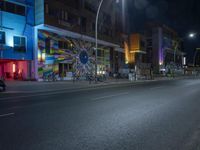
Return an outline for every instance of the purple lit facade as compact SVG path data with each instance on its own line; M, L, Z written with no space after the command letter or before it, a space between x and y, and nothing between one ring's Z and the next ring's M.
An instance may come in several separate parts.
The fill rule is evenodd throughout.
M176 45L177 41L179 38L176 32L172 29L164 25L149 23L146 27L145 34L147 42L147 62L152 64L154 71L154 72L158 73L163 72L168 72L175 68L181 72L182 68L182 62L184 54L182 51L182 47L179 45L181 45L179 42L178 48L175 50ZM175 56L175 63L174 60L174 54Z

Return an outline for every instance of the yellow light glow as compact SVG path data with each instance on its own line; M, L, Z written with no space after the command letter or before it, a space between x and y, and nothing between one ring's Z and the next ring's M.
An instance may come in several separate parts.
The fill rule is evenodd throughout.
M44 53L42 53L42 61L45 61L46 57L46 54Z
M128 64L129 62L129 54L130 56L129 52L129 48L127 42L124 42L125 54L125 63Z
M41 61L41 56L42 58L41 53L41 52L38 52L38 61Z

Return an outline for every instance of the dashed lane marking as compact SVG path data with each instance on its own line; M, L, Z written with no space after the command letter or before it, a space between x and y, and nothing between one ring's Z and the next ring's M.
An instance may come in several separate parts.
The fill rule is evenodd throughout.
M0 114L0 117L6 117L15 115L15 113L9 113L5 114Z
M109 98L113 98L114 97L130 94L127 92L123 92L125 93L114 94L116 95L110 95L99 97L92 99L93 100L99 100Z

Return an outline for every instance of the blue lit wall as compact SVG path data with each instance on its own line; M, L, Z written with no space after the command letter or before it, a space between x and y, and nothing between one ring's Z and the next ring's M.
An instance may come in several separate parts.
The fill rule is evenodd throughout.
M14 2L18 4L22 4L22 5L26 6L26 16L23 16L12 13L7 12L3 11L1 12L2 18L2 30L5 31L6 35L6 43L4 47L3 48L3 59L7 59L24 60L33 60L33 51L34 25L34 1L32 0L14 0L9 2ZM26 37L27 45L26 43L27 49L28 50L24 53L14 51L13 48L14 43L13 42L13 36L22 36Z

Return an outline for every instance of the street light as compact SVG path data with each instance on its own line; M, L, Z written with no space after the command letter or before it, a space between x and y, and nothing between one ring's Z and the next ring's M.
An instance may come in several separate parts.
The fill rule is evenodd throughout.
M98 7L96 16L95 31L95 82L97 82L97 58L98 44L98 25L99 15L102 5L102 4L104 0L101 0ZM119 0L116 0L116 3L119 3Z
M95 82L97 82L97 58L98 44L98 24L99 14L102 4L104 0L101 0L99 4L96 16L95 31Z
M174 72L175 74L175 70L176 58L176 52L177 52L180 40L180 39L176 42L174 53ZM188 37L187 38L189 37L189 38L193 39L191 38L195 38L196 34L197 33L189 33ZM182 40L186 38L184 37L182 39L181 37Z
M190 33L189 36L190 38L194 38L196 34L194 33Z

